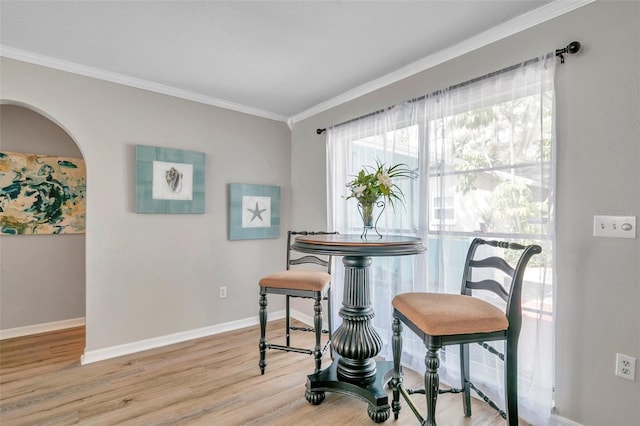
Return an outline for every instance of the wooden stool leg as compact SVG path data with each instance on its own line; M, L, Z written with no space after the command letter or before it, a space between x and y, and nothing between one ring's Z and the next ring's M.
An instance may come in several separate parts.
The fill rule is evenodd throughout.
M401 367L402 343L402 329L403 327L401 321L396 317L394 317L392 326L393 332L392 341L393 363L394 369L393 376L391 380L392 394L393 392L392 408L394 415L394 420L398 419L401 407L400 400L400 390L399 388L402 382Z
M267 312L267 299L266 292L262 291L260 293L259 307L260 335L259 349L260 353L260 357L259 366L262 374L264 374L266 365L266 334Z
M439 348L431 346L427 348L427 353L425 359L426 368L424 380L425 384L425 389L427 408L427 418L423 424L429 426L436 426L435 416L439 385L439 376L438 372L439 364L438 352Z
M314 310L314 323L315 345L314 351L315 361L315 369L314 373L318 373L321 369L322 349L322 305L322 294L318 293L315 297Z
M328 322L328 328L329 344L330 356L332 360L334 359L333 338L333 322L332 318L333 314L332 304L331 287L328 288L327 295L327 300Z
M290 340L290 326L291 328L290 319L290 296L286 294L286 298L285 319L285 327L286 331L285 336L286 346L290 346L291 345Z
M471 417L471 410L470 379L470 374L469 367L470 369L469 358L469 344L460 344L460 356L461 378L461 384L463 392L462 399L463 397L463 410L466 417Z
M507 419L509 426L518 426L518 373L517 350L518 343L516 339L510 338L512 339L507 339L504 364L505 362L505 392Z

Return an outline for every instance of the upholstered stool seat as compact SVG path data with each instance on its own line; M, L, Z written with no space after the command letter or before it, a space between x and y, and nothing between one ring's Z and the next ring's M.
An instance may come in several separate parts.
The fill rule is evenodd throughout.
M309 270L287 270L285 271L270 274L261 278L259 282L259 287L268 287L274 289L289 289L315 291L323 292L331 281L331 276L328 272Z
M393 307L403 314L406 318L427 334L434 336L493 332L507 329L509 324L504 312L495 306L480 299L465 295L434 293L404 293L396 296L392 301Z

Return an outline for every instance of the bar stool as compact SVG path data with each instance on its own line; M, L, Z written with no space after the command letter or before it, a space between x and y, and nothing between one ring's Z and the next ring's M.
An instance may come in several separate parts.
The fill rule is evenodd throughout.
M260 292L259 306L260 334L259 350L260 354L259 367L263 375L266 367L266 350L271 349L315 355L315 373L320 372L322 356L331 345L332 329L330 292L331 274L331 256L325 259L312 255L300 255L291 248L292 236L301 235L336 234L337 232L288 231L287 238L287 247L286 270L270 274L261 278L259 282ZM284 345L269 343L266 337L267 311L267 294L277 294L286 296L285 326L286 340ZM291 297L314 299L314 327L299 327L290 325L290 301ZM296 347L291 345L291 331L306 331L315 333L315 345L313 349L309 349ZM328 321L328 330L323 330L322 326L323 322L322 305L323 300L327 302L329 316ZM314 269L306 268L291 268L291 266L306 265L319 265ZM328 334L328 340L322 345L322 334Z
M472 389L513 426L518 424L517 356L519 336L522 322L521 303L522 284L526 266L533 255L541 253L541 247L537 245L524 246L519 244L497 241L487 241L476 237L471 243L464 266L461 294L423 293L406 293L398 295L391 301L394 309L392 345L394 364L394 372L390 383L393 393L392 407L395 419L400 415L400 393L422 425L436 425L435 414L438 393L462 393L464 416L471 416L470 390ZM470 381L469 368L469 343L477 343L504 361L505 377L505 412ZM415 391L407 390L402 383L401 361L403 324L421 338L426 346L424 390ZM438 352L443 346L455 344L460 346L461 389L439 390L439 363ZM471 295L476 290L489 291L498 295L506 304L505 310ZM411 397L411 393L422 393L426 395L427 408L426 419L422 417ZM506 249L502 258L494 254L477 256L481 246ZM518 252L516 266L512 267L504 258L507 251ZM486 341L505 341L505 352L501 353ZM472 272L483 269L481 278L476 278ZM498 276L507 278L504 286L498 280Z

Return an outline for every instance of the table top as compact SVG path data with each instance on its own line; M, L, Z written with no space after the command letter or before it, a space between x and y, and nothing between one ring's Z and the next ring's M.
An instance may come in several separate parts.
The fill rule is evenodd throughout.
M328 235L315 235L299 236L295 238L292 248L302 252L318 254L346 256L385 256L412 255L421 253L426 250L421 239L417 237L394 235L386 235L381 238L376 238L362 239L359 235L339 234L330 234Z

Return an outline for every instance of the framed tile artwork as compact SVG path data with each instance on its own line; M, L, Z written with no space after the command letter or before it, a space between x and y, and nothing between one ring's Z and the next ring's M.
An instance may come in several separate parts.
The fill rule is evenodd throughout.
M205 213L205 154L200 152L140 145L136 145L136 213L192 214Z
M0 235L35 234L68 234L85 233L86 203L86 172L84 159L12 152L0 152Z
M229 240L263 239L278 238L280 234L280 187L265 185L231 183L229 187Z

